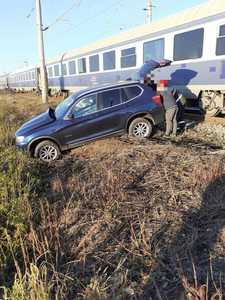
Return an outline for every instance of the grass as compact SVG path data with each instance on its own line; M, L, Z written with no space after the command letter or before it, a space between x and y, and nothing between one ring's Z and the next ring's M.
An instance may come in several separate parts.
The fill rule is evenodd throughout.
M115 299L183 299L192 300L223 299L224 286L225 216L225 191L224 164L222 155L215 157L210 151L195 146L187 147L182 137L177 140L175 145L160 140L144 141L135 141L126 137L99 141L72 151L64 155L63 159L53 164L45 165L15 150L13 138L14 132L24 120L39 112L43 109L35 96L7 94L0 96L0 273L1 299L88 299L92 300ZM192 137L190 132L188 137L190 142Z

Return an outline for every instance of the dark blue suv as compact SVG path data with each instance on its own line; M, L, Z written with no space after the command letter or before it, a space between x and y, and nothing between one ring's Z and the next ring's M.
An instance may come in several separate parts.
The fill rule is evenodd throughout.
M16 146L29 152L32 156L37 157L46 162L54 161L59 158L61 152L100 138L127 133L135 137L149 138L152 133L153 127L164 120L164 114L160 99L152 88L144 85L139 82L130 82L132 81L92 88L80 91L69 97L57 106L55 110L49 108L47 111L25 123L16 133Z

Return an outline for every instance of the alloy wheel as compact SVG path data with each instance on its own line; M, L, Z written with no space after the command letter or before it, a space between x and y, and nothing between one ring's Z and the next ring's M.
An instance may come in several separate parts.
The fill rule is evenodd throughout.
M57 149L51 145L45 145L47 146L43 146L40 150L39 154L39 158L43 161L48 162L52 161L56 159L58 154L57 151Z
M144 122L140 122L138 123L137 123L133 129L133 132L134 136L139 137L143 137L143 138L147 137L149 133L149 129L148 125Z

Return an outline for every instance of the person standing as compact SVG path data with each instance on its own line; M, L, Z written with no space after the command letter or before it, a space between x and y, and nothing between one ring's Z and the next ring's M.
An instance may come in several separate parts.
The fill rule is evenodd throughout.
M178 108L175 97L174 97L172 93L168 88L168 80L161 80L157 88L157 90L160 94L162 98L162 103L164 107L165 111L166 127L165 137L169 137L172 133L174 137L175 136L177 135L177 118Z
M172 94L174 97L176 101L178 107L178 111L177 118L178 126L179 124L183 124L185 123L184 118L185 109L186 99L183 94L174 88L172 90Z

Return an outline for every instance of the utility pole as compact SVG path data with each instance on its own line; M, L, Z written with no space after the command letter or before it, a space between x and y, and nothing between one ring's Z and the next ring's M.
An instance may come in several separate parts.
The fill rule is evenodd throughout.
M42 102L45 104L49 103L48 102L48 85L47 72L45 62L44 42L43 33L42 15L41 6L41 0L36 0L36 16L37 30L38 44L40 63L40 70L41 84L42 98Z
M153 6L152 4L152 0L147 0L147 5L145 9L144 9L146 12L146 24L148 24L152 22L152 10Z

